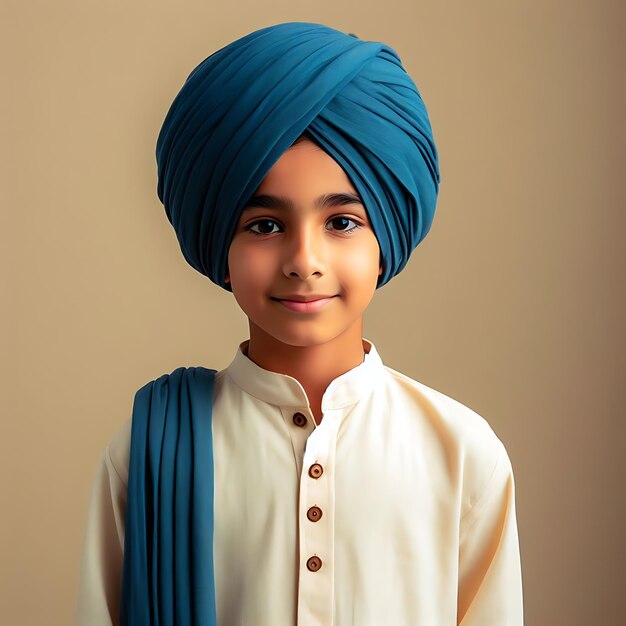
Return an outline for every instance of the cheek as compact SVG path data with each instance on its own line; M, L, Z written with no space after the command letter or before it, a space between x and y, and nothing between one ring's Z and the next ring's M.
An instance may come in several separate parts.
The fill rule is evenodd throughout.
M378 276L380 253L377 242L375 241L363 245L357 246L347 254L343 256L340 266L343 275L355 281L368 281L372 275Z
M248 247L235 240L231 244L228 254L228 264L231 274L237 277L246 275L246 268L250 266L250 253Z
M271 272L271 264L259 247L234 244L229 248L228 262L231 281L236 285L243 286L252 285L263 282Z

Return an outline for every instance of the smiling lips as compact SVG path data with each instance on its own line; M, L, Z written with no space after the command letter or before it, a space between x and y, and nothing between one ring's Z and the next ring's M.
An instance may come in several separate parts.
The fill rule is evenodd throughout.
M287 308L293 311L305 313L311 313L319 311L327 305L335 296L325 296L306 301L300 301L284 299L272 298L274 300L278 302Z

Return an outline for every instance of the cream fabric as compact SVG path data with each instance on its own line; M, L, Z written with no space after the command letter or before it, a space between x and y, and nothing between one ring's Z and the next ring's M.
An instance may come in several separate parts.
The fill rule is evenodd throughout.
M518 626L523 624L522 585L513 474L507 451L484 418L457 401L384 365L373 343L364 338L365 361L332 381L322 399L323 420L316 426L303 388L295 378L263 369L245 355L247 340L239 345L229 366L216 374L213 416L215 487L214 558L218 625L223 626ZM129 418L106 447L95 472L84 539L76 618L76 626L118 625L131 422ZM308 570L307 560L316 555L323 563L317 571ZM306 517L310 507L318 507L323 514L315 522ZM323 467L322 475L313 479L307 470L316 463ZM298 427L292 418L297 411L307 416L306 424Z

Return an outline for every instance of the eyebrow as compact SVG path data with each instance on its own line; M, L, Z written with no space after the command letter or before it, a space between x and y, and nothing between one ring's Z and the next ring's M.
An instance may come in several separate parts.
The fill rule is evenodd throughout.
M294 203L288 198L264 194L252 196L245 204L242 212L256 208L277 209L281 210L294 211L295 207ZM351 204L358 204L364 206L359 196L351 193L331 193L320 195L314 202L315 209L322 209L328 206L341 206Z

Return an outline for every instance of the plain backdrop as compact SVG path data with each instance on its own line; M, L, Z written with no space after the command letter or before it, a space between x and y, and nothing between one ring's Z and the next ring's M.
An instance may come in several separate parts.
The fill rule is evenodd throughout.
M232 296L187 265L156 194L155 141L166 111L191 69L216 49L257 28L284 21L320 22L369 40L384 41L398 52L426 102L439 152L442 184L434 224L403 272L378 291L366 314L364 336L373 341L386 364L466 404L487 419L508 450L515 472L527 626L606 626L626 624L624 561L624 405L620 385L624 379L624 138L624 4L617 1L521 0L457 2L419 0L219 3L215 1L3 1L0 15L2 66L0 193L1 201L2 353L0 620L9 626L60 626L72 623L86 510L96 462L114 432L130 416L135 390L179 365L224 368L247 335L247 320Z

